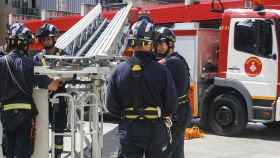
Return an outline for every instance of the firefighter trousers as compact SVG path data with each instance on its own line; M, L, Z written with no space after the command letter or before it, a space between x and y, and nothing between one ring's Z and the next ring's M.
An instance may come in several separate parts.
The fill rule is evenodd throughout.
M3 134L4 134L3 144L5 144L4 151L6 155L6 158L31 158L31 156L33 151L32 136L31 138L32 132L32 120L27 120L21 124L17 129L10 131L5 130Z
M169 139L168 132L163 120L127 120L125 119L120 121L119 128L120 141L121 147L119 153L119 158L142 158L145 154L145 158L167 158L167 147Z
M52 108L52 106L50 106L49 115L51 116L49 116L52 127L52 131L56 133L64 133L66 127L67 119L67 105L64 103L60 103L58 104L54 104ZM55 158L60 158L63 151L63 136L55 136Z
M168 158L184 158L184 135L185 127L187 126L180 124L181 125L175 124L171 127L173 141L172 142L168 147Z

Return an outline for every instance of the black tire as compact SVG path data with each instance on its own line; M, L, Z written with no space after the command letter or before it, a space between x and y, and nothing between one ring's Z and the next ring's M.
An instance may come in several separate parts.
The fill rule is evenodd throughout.
M209 108L209 125L213 132L216 134L224 136L235 136L239 134L243 131L247 124L247 118L245 105L243 103L240 99L231 94L222 94L218 96L217 96L211 104Z

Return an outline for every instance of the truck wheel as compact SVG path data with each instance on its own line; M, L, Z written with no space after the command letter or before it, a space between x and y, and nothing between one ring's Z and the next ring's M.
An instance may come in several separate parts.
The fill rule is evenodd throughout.
M245 106L238 98L233 95L229 94L222 94L218 96L217 96L212 103L209 108L209 125L215 134L226 136L232 136L240 134L246 126L247 122Z

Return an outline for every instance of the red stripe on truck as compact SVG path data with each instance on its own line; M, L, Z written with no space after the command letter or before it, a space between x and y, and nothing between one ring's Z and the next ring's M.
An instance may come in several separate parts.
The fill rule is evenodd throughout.
M197 31L195 30L176 30L174 31L176 36L193 36L197 35Z

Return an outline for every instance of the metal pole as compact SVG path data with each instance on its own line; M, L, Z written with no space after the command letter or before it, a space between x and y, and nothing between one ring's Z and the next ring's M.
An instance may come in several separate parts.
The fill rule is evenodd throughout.
M84 141L85 137L84 132L84 106L83 104L80 108L81 111L80 112L81 116L80 119L80 151L81 149L80 153L80 157L82 158L84 154Z
M72 108L71 111L72 118L71 121L71 136L72 134L71 141L71 149L72 147L71 154L71 158L74 158L75 156L75 129L76 115L75 117L76 110L76 106L74 100L72 100L71 105L72 103L71 108Z

